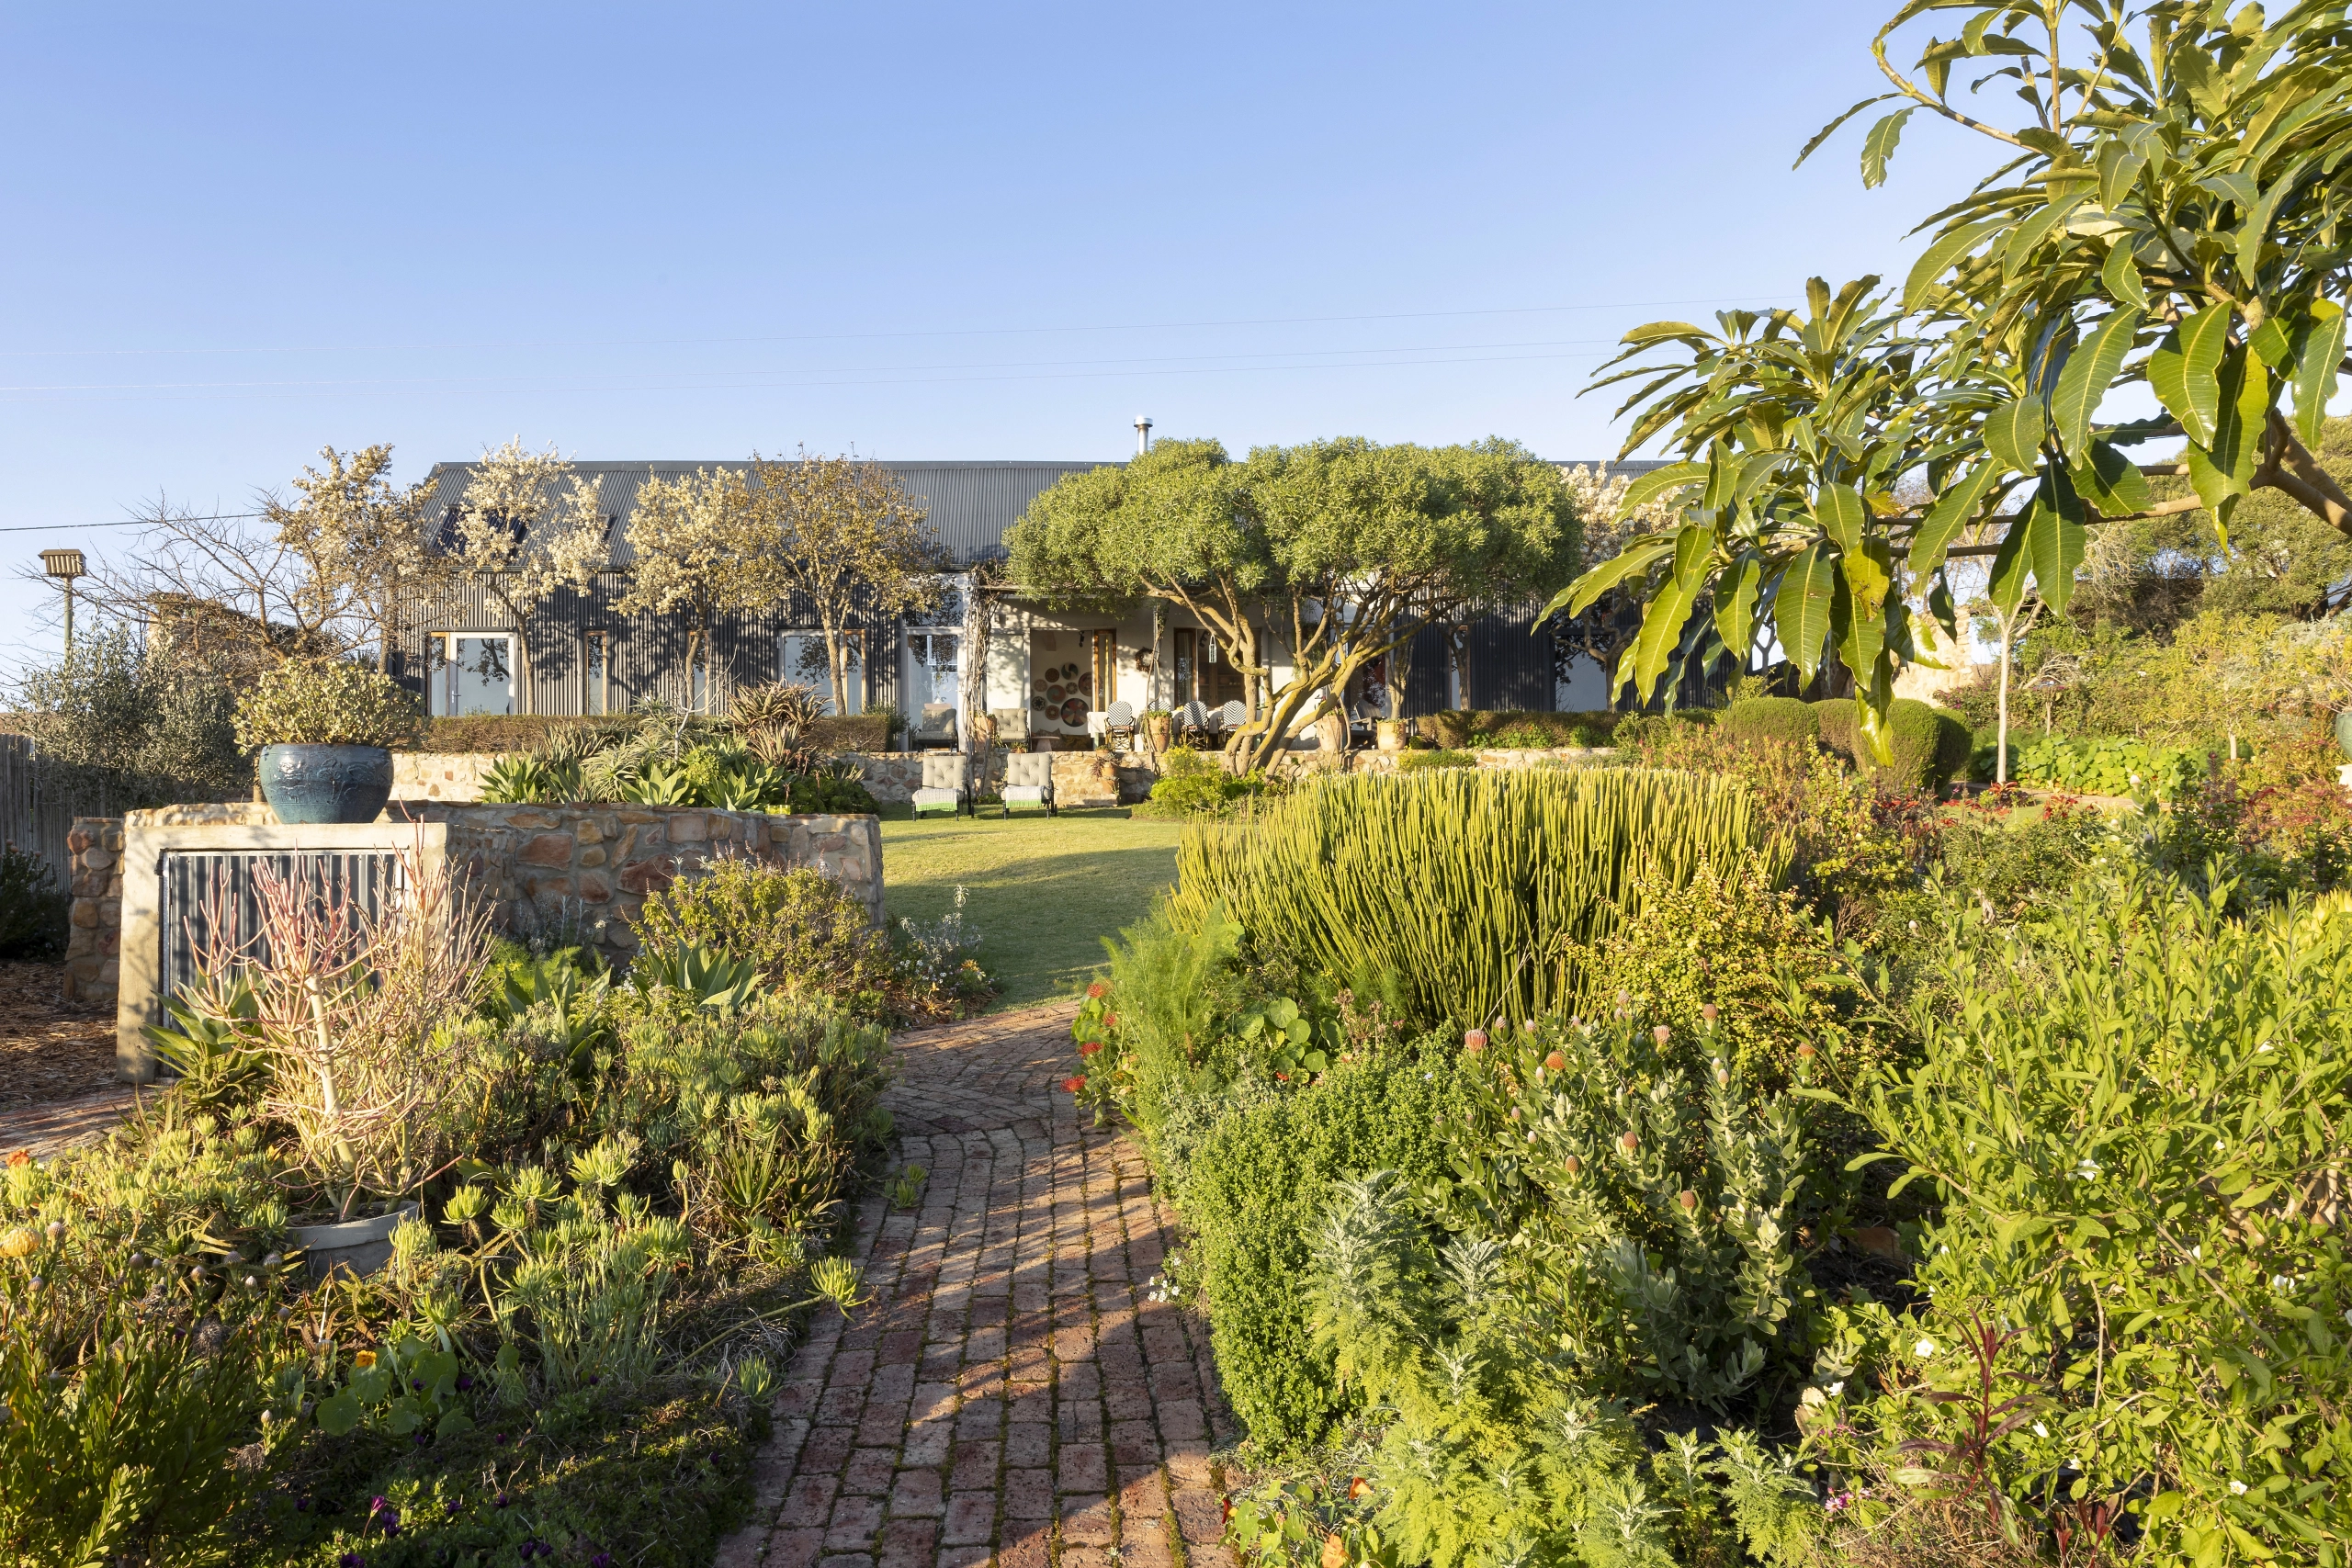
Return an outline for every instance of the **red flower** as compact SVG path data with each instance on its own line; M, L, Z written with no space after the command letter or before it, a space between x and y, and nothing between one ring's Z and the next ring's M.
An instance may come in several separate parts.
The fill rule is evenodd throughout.
M1085 1087L1085 1077L1079 1076L1073 1076L1063 1080L1061 1086L1066 1091L1076 1094Z
M1080 1044L1079 1053L1083 1056L1090 1056L1098 1053L1103 1048L1101 1042L1087 1042Z
M1106 983L1096 981L1089 985L1085 993L1088 999L1100 999L1108 995L1109 988Z
M1114 1030L1118 1027L1118 1021L1116 1014L1106 1012L1102 1021L1106 1029Z

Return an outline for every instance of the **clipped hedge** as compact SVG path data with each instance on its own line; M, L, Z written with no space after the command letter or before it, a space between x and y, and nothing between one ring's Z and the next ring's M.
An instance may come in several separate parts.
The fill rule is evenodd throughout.
M1238 1109L1216 1122L1192 1162L1184 1218L1193 1227L1219 1377L1226 1396L1256 1441L1276 1454L1295 1453L1322 1441L1359 1397L1340 1387L1329 1350L1313 1340L1306 1290L1310 1242L1338 1179L1384 1169L1398 1171L1415 1185L1447 1174L1442 1123L1462 1115L1465 1100L1452 1068L1431 1072L1417 1055L1399 1056L1340 1067L1299 1090Z
M1860 732L1855 702L1846 697L1808 704L1817 713L1820 742L1871 776L1902 788L1939 792L1968 765L1973 747L1972 734L1960 716L1913 699L1896 699L1890 707L1889 720L1894 761L1892 767L1878 763Z
M616 738L634 730L634 722L626 716L476 715L427 719L413 750L444 753L509 753L537 750L555 733L576 729L600 730ZM822 753L872 753L887 750L890 717L883 713L814 719L807 732L812 744ZM718 733L730 728L722 722L698 718L693 723L697 733Z
M1606 746L1621 716L1608 711L1448 710L1423 716L1418 723L1443 747L1452 750L1483 747L1567 748Z
M1724 734L1741 741L1777 741L1810 746L1820 742L1822 731L1819 705L1794 698L1766 696L1736 701L1724 710L1716 727Z

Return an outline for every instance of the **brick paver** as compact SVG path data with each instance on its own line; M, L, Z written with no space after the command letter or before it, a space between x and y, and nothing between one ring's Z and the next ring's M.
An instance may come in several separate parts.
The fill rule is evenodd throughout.
M1160 1269L1171 1216L1154 1199L1140 1149L1115 1132L1097 1132L1057 1083L1069 1071L1070 1005L1055 1004L900 1036L901 1079L889 1095L905 1161L925 1165L930 1178L917 1212L892 1212L878 1193L861 1211L854 1246L871 1299L849 1319L820 1318L795 1358L777 1398L775 1436L761 1458L754 1522L721 1547L720 1568L1136 1568L1227 1562L1210 1446L1232 1436L1203 1333L1174 1307L1145 1300L1147 1284Z

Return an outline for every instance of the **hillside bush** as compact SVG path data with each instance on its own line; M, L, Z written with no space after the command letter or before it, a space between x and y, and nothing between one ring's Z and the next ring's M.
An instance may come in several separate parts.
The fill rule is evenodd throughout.
M1513 748L1523 749L1577 748L1606 746L1621 718L1609 711L1487 710L1442 710L1417 721L1445 749Z
M68 942L71 899L58 883L54 871L41 857L10 844L0 845L0 960L51 958L62 953Z
M1394 976L1408 1015L1425 1023L1532 1016L1573 989L1576 945L1602 938L1634 888L1687 882L1702 863L1728 863L1742 852L1766 849L1766 824L1748 792L1734 781L1631 768L1495 773L1442 771L1398 777L1350 776L1303 789L1268 807L1248 830L1208 826L1188 831L1179 848L1179 883L1167 906L1177 925L1196 929L1218 907L1266 951L1283 953L1296 968L1343 983L1372 974Z
M752 964L764 983L787 995L820 994L870 1013L881 1010L897 977L887 936L873 926L867 907L841 883L810 868L781 868L741 855L721 855L711 861L702 875L678 879L648 897L636 920L641 961L655 967L676 963L685 950L698 947L721 951Z
M2136 739L2043 737L2019 744L2012 776L2020 783L2071 794L2146 797L2170 802L2193 790L2208 773L2207 752L2199 747L2153 745Z
M233 734L235 688L227 678L124 627L105 627L80 637L60 664L28 669L14 692L17 725L35 740L34 774L45 803L78 816L119 816L128 808L244 798L253 788L253 758Z
M1211 755L1185 748L1173 748L1160 756L1160 775L1150 790L1148 801L1136 808L1136 814L1147 818L1183 818L1228 815L1273 793L1273 785L1261 771L1236 775Z

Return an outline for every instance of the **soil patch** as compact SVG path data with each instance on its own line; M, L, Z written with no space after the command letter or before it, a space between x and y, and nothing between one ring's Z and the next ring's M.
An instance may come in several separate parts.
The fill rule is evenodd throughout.
M116 1031L113 1009L66 1003L62 997L63 967L61 964L20 961L0 963L0 1108L13 1108L77 1098L120 1086L115 1060Z

